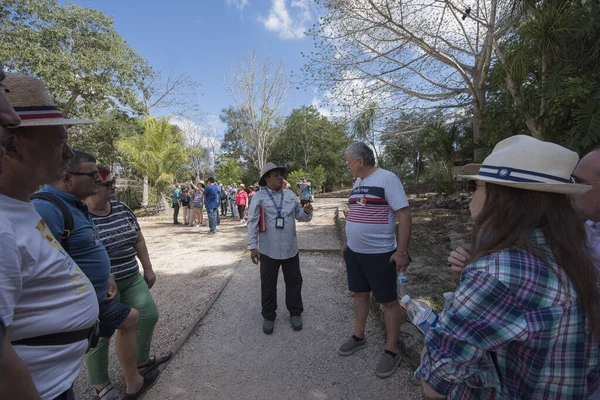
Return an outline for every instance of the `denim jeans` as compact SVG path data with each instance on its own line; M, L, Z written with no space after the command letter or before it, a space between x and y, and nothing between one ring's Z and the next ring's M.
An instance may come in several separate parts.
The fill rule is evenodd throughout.
M235 204L235 200L230 200L230 208L232 215L232 217L237 217L237 208Z
M211 232L216 232L217 220L217 213L218 209L217 208L213 208L211 209L207 209L207 211L209 222L209 228Z

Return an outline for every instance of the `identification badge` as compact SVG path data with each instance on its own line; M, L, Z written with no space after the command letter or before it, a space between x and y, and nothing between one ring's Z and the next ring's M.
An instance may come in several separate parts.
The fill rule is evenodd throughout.
M276 217L275 221L275 225L276 229L284 229L284 218L282 217Z

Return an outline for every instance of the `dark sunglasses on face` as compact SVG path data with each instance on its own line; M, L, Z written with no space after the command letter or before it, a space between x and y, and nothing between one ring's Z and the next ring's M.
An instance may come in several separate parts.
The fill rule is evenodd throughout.
M98 174L98 170L93 170L95 171L85 172L75 172L67 171L68 174L79 176L87 176L91 178L95 178Z
M114 180L112 180L101 184L100 185L105 187L108 188L117 186L116 185L116 181Z

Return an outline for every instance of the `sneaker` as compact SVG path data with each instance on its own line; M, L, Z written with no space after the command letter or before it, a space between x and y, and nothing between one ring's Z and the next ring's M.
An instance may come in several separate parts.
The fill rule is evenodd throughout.
M357 351L366 347L367 343L366 338L360 341L356 341L353 337L351 337L343 343L339 348L338 353L343 356L348 356L352 354Z
M263 332L268 335L272 334L274 330L274 321L269 321L271 320L264 319L263 322Z
M293 315L295 316L291 316L291 324L294 331L298 331L302 330L303 326L302 318L301 315Z
M375 373L377 377L384 378L391 376L395 371L397 367L400 362L400 355L398 354L394 357L388 353L384 353L377 367Z
M200 227L200 224L196 224L195 227Z
M216 231L209 231L208 233L209 235L216 234Z

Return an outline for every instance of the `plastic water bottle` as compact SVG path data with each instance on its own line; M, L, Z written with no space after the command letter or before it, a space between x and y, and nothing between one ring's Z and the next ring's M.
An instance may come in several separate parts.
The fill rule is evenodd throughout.
M439 318L438 314L428 305L426 303L416 300L411 299L407 294L400 300L406 310L411 321L423 334L426 334L429 330L437 325Z
M444 294L443 292L444 301L443 312L444 312L449 308L453 301L454 297L454 292L445 292Z
M402 271L400 271L397 278L398 288L398 296L401 298L407 295L408 295L408 290L407 286L408 282L407 278Z

